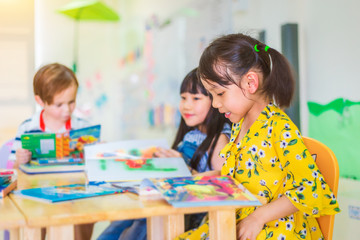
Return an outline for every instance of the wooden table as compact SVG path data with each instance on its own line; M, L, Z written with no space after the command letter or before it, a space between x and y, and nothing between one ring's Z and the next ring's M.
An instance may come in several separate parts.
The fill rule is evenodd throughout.
M7 230L9 230L11 238L12 239L19 239L19 228L21 227L25 227L26 222L24 217L8 196L4 197L6 198L0 199L0 229Z
M148 239L172 239L180 234L184 232L184 214L203 212L209 212L210 235L211 239L236 239L235 209L241 207L227 206L175 208L168 204L165 200L153 201L140 201L137 195L130 193L125 193L91 198L61 203L49 204L23 198L13 194L9 195L13 201L22 212L26 219L26 226L24 229L24 234L25 238L34 239L40 239L41 232L40 227L46 227L49 239L73 239L74 233L74 224L94 223L100 221L109 221L142 218L147 218L148 234ZM86 176L82 173L50 174L42 175L27 175L20 172L18 180L19 184L18 189L54 185L62 185L76 183L84 183Z

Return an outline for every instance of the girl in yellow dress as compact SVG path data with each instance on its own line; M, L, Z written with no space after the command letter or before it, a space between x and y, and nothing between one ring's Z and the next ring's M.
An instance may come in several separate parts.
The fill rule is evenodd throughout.
M206 48L200 60L198 73L203 84L212 96L212 105L233 122L231 140L219 154L226 159L221 171L221 175L229 175L236 179L252 192L267 199L267 204L259 207L242 208L237 211L237 239L241 240L268 239L282 240L287 239L324 239L316 219L317 216L337 214L340 210L334 195L322 176L313 159L303 142L299 131L296 126L281 109L290 105L295 85L294 78L288 63L284 56L277 51L250 37L242 34L233 34L217 38ZM198 228L180 235L177 239L208 239L209 225L205 223Z

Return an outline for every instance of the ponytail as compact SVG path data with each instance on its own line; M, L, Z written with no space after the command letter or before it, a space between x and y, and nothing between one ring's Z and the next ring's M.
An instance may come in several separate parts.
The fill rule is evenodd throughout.
M275 104L281 108L285 108L290 106L292 99L294 94L295 86L294 74L287 59L275 49L269 48L267 52L269 54L271 63L270 68L270 72L268 76L263 79L263 83L261 89L268 97L274 100Z

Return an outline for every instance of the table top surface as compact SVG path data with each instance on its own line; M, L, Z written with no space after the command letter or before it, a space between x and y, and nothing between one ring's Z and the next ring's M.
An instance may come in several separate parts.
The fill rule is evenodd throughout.
M40 227L69 224L77 224L111 220L109 221L140 218L155 216L160 216L172 214L181 214L201 212L205 212L215 210L231 210L242 206L224 206L202 207L177 208L173 207L164 200L141 201L138 195L130 193L117 194L95 197L57 203L46 203L24 198L10 193L10 197L13 201L23 213L27 220L27 226L32 227ZM39 174L37 175L28 175L20 172L18 176L18 189L23 189L30 188L72 184L85 182L86 178L84 173Z
M25 226L25 218L8 196L4 197L6 198L0 198L0 229L7 229L16 228L20 227Z

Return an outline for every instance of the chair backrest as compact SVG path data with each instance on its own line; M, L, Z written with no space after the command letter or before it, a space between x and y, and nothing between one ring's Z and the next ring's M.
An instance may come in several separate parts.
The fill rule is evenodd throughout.
M11 152L12 147L14 139L10 139L1 146L0 151L0 168L9 168L9 161L8 163L9 156Z
M314 139L307 137L303 137L304 144L312 155L313 157L315 154L315 161L320 171L324 177L326 182L329 186L334 194L337 195L339 179L339 168L337 160L335 155L331 149L324 144ZM326 216L322 216L317 219L321 230L326 240L331 240L332 238L334 225L335 215L328 215Z

